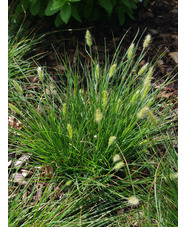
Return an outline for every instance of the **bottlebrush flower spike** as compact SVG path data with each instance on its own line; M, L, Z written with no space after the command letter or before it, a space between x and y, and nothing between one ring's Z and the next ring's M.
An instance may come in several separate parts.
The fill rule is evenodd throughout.
M109 139L108 146L111 146L112 145L116 138L115 136L111 136Z
M138 76L142 75L145 71L149 63L147 63L143 66L142 66L138 73Z
M173 180L178 178L178 173L176 171L175 173L171 173L169 176L170 179Z
M23 91L21 87L17 82L18 81L13 80L13 83L16 90L22 95L23 95Z
M105 107L107 103L107 99L108 95L107 91L104 90L103 93L102 101L103 107Z
M95 121L99 124L103 116L100 109L98 109L100 108L96 109L95 117Z
M22 112L16 107L12 104L10 103L8 104L10 109L20 115L23 116Z
M138 95L140 92L138 89L133 96L131 100L131 103L133 103L136 99L138 96Z
M116 114L118 112L120 105L121 101L120 97L117 102L116 109Z
M146 106L144 107L138 112L137 117L138 119L142 119L146 113L147 111L147 107Z
M143 43L143 47L144 49L148 47L151 40L151 35L149 33L145 38L145 39Z
M148 72L146 77L144 81L143 93L141 99L142 101L144 99L147 94L149 90L151 85L151 81L153 73L153 67L151 67Z
M147 107L147 111L148 119L153 123L157 123L157 119L156 118L150 109Z
M70 139L72 139L73 133L72 128L70 124L67 124L67 128Z
M149 84L147 83L151 82L152 77L153 73L153 67L150 67L149 72L148 70L147 75L144 81L144 86L146 86L146 84Z
M117 162L121 160L121 158L119 154L115 154L117 155L114 155L113 160L113 162Z
M134 43L132 43L129 48L128 50L127 59L130 60L132 56L134 48Z
M92 38L90 33L88 29L86 32L85 39L86 39L86 43L90 48L92 44Z
M99 76L99 72L100 68L98 63L96 66L95 73L95 77L98 82Z
M110 68L108 76L110 77L108 78L111 78L115 71L117 64L113 64Z
M120 169L124 166L124 162L122 161L119 162L115 165L113 169L115 170L119 170Z
M139 200L136 196L132 196L128 198L128 201L129 205L136 206L139 204Z
M38 66L37 71L38 75L41 82L44 82L44 74L40 66L39 68Z

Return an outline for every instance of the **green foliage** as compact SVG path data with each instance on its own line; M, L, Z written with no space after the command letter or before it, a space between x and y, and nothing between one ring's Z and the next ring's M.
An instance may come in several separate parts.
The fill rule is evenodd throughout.
M90 1L84 0L48 0L44 1L40 0L19 0L17 3L17 7L15 11L15 20L19 20L21 12L29 10L32 15L35 16L37 15L41 17L45 16L49 16L56 15L55 20L55 25L58 26L63 23L67 24L71 17L80 22L85 19L90 19L97 20L102 15L110 17L116 14L118 18L121 25L125 22L125 16L127 15L133 19L133 10L137 8L137 3L138 5L139 0L88 0Z

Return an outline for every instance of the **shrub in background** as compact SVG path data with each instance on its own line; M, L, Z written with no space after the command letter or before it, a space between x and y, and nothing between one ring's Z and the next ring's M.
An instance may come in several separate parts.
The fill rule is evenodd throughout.
M81 0L44 0L46 1L38 0L19 0L17 7L15 11L15 20L19 20L19 17L22 12L29 10L33 16L39 15L39 17L56 15L55 21L55 25L58 26L63 23L67 24L71 17L80 22L86 19L91 19L96 20L102 15L110 17L117 13L117 16L121 25L124 23L126 14L133 19L133 10L137 8L137 4L140 0ZM144 3L145 6L145 0Z

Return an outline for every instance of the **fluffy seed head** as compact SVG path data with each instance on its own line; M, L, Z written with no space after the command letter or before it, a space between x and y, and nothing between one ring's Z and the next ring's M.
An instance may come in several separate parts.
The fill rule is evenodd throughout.
M98 63L96 66L95 73L95 77L98 82L99 76L99 72L100 68Z
M119 162L115 165L113 169L117 171L117 170L121 169L124 165L124 163L125 162L121 161Z
M104 90L103 93L102 101L103 107L105 107L107 103L107 99L108 95L107 91Z
M138 73L138 76L142 75L145 71L149 63L146 63L146 64L142 66Z
M153 73L153 67L150 67L150 68L147 74L143 84L144 85L143 88L143 93L141 99L143 100L146 96L149 90L151 85L151 81Z
M171 173L169 176L169 177L171 180L179 178L178 177L178 173L176 171L175 173Z
M39 68L38 66L37 71L38 75L41 82L44 82L44 74L40 66Z
M72 183L71 179L70 181L69 179L65 184L66 186L70 186Z
M23 116L22 112L16 107L12 104L10 103L9 102L9 107L10 109L18 114Z
M156 123L157 121L156 117L154 115L151 110L147 107L147 112L148 118L152 123Z
M144 49L148 47L151 40L151 35L149 33L145 38L145 39L143 43L143 47Z
M103 116L100 109L98 109L100 108L96 109L95 117L95 121L99 124Z
M145 85L151 83L152 76L153 74L153 67L150 67L150 68L147 73L146 77L144 81L144 86L147 86Z
M112 145L116 138L115 136L111 136L109 139L108 146L111 146Z
M115 71L117 64L113 64L110 68L108 76L110 77L108 78L111 78Z
M133 103L136 99L139 93L139 90L137 90L133 96L131 100L131 103Z
M117 114L118 111L120 106L121 101L120 97L117 102L116 109L115 108Z
M72 139L73 133L72 128L70 124L67 124L67 128L70 139Z
M132 43L129 48L128 50L127 59L130 60L132 56L134 48L134 43Z
M144 107L138 112L137 117L139 119L140 119L144 118L144 114L145 115L147 111L147 107L146 106Z
M117 162L121 160L121 158L119 154L115 154L117 155L114 155L113 160L113 162Z
M139 204L139 200L136 196L132 196L128 198L128 201L129 205L136 206Z
M90 33L88 29L86 32L85 39L86 39L86 43L90 48L92 44L92 38Z
M141 100L143 100L146 96L150 89L151 85L150 81L149 83L148 81L143 88L142 93Z
M16 90L22 95L23 95L23 91L21 87L17 82L18 81L13 80L13 83Z

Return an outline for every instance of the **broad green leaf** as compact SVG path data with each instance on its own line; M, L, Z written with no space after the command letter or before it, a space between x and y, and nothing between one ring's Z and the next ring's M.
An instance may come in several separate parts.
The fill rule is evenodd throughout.
M67 24L70 18L71 14L71 5L68 3L67 3L61 8L60 12L60 15L63 22L64 20L65 24Z
M124 9L120 6L119 8L119 5L116 9L116 10L118 17L120 25L123 25L125 21L125 13Z
M78 2L82 0L80 0L69 0L69 2Z
M53 3L51 0L48 4L46 9L45 10L45 14L46 16L50 16L54 14L58 11L60 10L58 9L52 10L51 7Z
M107 12L111 13L112 12L112 8L113 8L112 4L110 0L99 0L99 4L104 8L105 8Z
M78 11L76 6L72 5L72 12L71 13L72 17L74 17L77 21L81 22L81 19Z
M133 1L129 0L131 1L123 0L122 1L122 3L128 7L128 9L131 9L129 10L134 9L136 8L136 5Z
M52 6L51 5L51 10L56 10L61 8L66 2L66 0L54 0Z
M58 16L57 14L55 21L55 26L58 27L64 22L61 20L60 12L59 14L58 12Z
M39 13L40 9L40 0L35 3L36 4L31 3L30 7L30 11L33 16L35 16Z
M31 0L29 1L33 4L36 4L37 0Z

